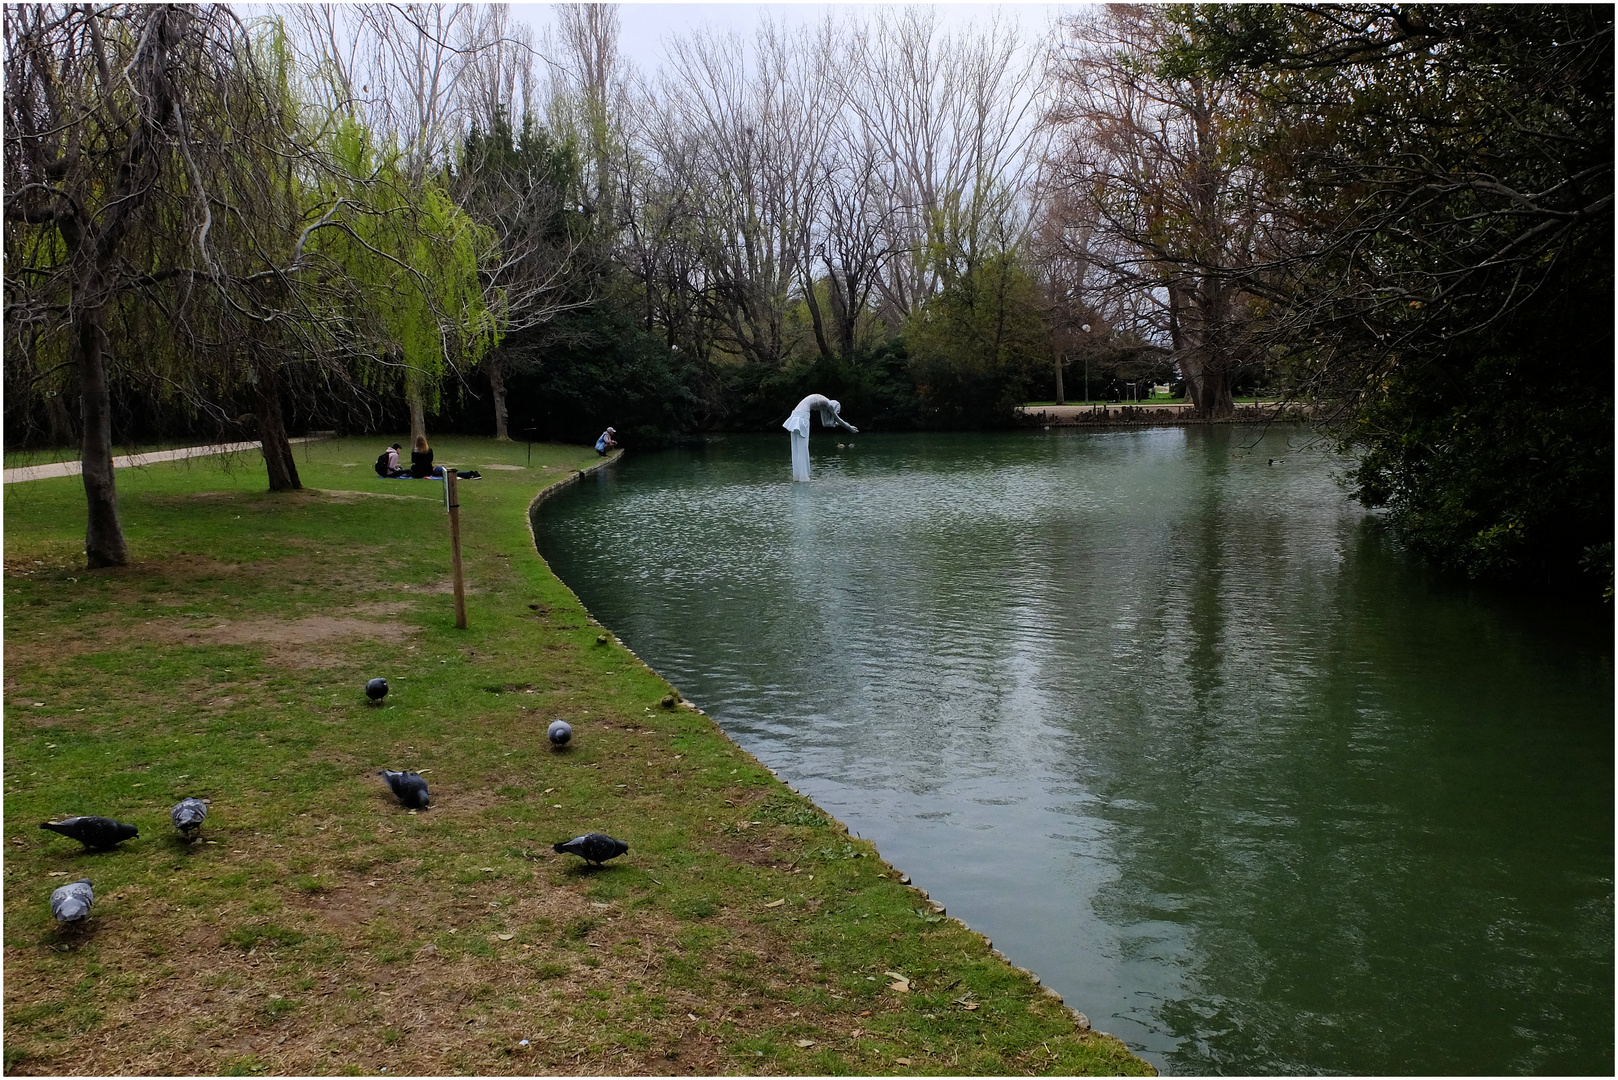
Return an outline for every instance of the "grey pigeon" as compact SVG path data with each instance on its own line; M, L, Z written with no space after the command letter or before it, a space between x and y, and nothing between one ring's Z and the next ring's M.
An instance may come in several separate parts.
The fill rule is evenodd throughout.
M559 853L570 853L581 857L592 863L597 865L623 854L628 851L628 844L600 833L588 833L566 842L553 844L553 849Z
M208 813L209 801L192 797L186 797L171 809L171 818L176 828L189 839L199 830Z
M565 721L559 719L554 721L549 725L547 734L550 742L554 747L560 747L566 744L571 740L572 734L571 726Z
M365 691L368 698L373 702L381 701L389 692L389 687L385 678L371 678L366 684Z
M138 836L138 828L134 825L99 816L74 816L55 822L43 822L40 827L80 841L85 847L100 850L109 849L124 840Z
M382 776L403 805L416 809L427 808L429 801L429 794L426 782L417 772L383 770L378 775Z
M59 923L77 922L87 918L94 901L94 895L90 879L86 878L63 885L52 892L50 899L52 914Z

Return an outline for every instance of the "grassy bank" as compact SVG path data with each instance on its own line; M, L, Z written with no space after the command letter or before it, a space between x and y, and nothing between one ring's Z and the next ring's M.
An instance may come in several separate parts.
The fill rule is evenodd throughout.
M445 439L438 459L481 468L486 479L461 486L470 629L454 629L441 486L375 478L376 439L300 446L304 493L264 494L262 469L208 458L119 472L121 506L134 564L93 574L82 569L83 492L77 477L5 488L5 1060L8 1073L700 1073L1069 1073L1150 1071L1113 1038L1079 1030L1074 1015L962 926L937 914L887 866L689 708L662 704L671 689L600 630L532 550L524 510L536 491L597 460L584 448L520 445ZM139 838L98 855L36 826L49 817L101 813L140 825ZM85 928L58 930L45 900L54 886L89 875L98 901ZM629 841L629 855L595 871L549 845L592 829ZM432 786L433 808L406 812L374 774L381 767L418 769ZM168 808L185 794L214 800L200 840L186 844L168 823ZM543 730L557 716L574 724L575 746L553 753ZM361 687L379 674L394 688L380 708L367 704Z

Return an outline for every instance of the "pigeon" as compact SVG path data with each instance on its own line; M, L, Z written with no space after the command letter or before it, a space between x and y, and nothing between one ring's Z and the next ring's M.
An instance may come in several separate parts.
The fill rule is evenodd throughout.
M373 702L377 702L384 698L389 692L389 687L385 678L371 678L366 684L365 691L368 698Z
M570 853L581 857L592 863L597 865L627 852L628 844L600 833L589 833L565 842L553 844L553 849L559 853Z
M100 850L109 849L124 840L138 836L138 828L134 825L99 816L74 816L55 822L43 822L40 827L80 841L85 847Z
M549 740L553 747L559 748L570 742L572 735L571 727L565 720L557 719L550 724L547 732Z
M171 818L176 828L189 840L199 830L208 813L209 801L187 796L171 809Z
M429 794L426 782L419 773L381 769L378 775L382 776L403 805L415 809L427 808L429 801Z
M79 922L87 918L94 901L91 879L84 878L59 887L52 892L50 899L52 914L59 923Z

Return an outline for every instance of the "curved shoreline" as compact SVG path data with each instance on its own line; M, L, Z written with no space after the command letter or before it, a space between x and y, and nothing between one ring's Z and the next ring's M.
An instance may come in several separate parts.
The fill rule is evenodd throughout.
M87 806L156 830L95 860L100 898L88 934L64 943L39 890L86 858L22 826L7 836L8 870L27 886L8 893L7 1070L18 1075L392 1074L411 1075L679 1075L1151 1074L1120 1039L1081 1029L1071 1014L950 918L932 915L867 840L844 833L705 718L676 707L667 682L613 644L516 526L541 485L551 487L608 464L584 446L515 447L490 440L444 440L439 453L482 464L486 477L463 503L463 551L476 609L465 630L450 619L445 516L434 500L394 495L358 471L369 444L348 438L320 446L301 467L308 490L268 495L250 473L162 465L131 477L124 505L162 520L130 567L87 575L71 556L82 497L70 480L48 482L15 507L6 590L19 618L6 637L27 716L8 740L6 809L19 824L63 813L62 791L79 791ZM625 838L635 854L600 870L554 854L552 841L589 829ZM216 799L207 835L181 849L162 812L168 788ZM428 773L435 804L420 816L398 806L372 770L398 763ZM544 727L558 712L581 724L565 751L548 746ZM383 671L395 685L382 706L355 691ZM171 596L191 609L130 601ZM196 986L189 1005L164 988Z
M840 834L849 835L848 825L821 807L770 766L739 745L715 719L685 698L682 691L641 657L613 631L600 622L569 584L555 572L538 548L534 517L540 506L552 496L580 482L587 476L616 463L625 452L620 448L599 462L539 490L527 506L524 516L532 551L553 577L578 603L592 624L601 628L611 635L613 642L673 691L678 707L694 712L710 722L715 733L754 761L780 784L805 799L830 822ZM1044 983L1037 972L1014 963L986 936L955 916L948 916L946 907L931 898L927 891L913 884L910 875L892 864L878 853L878 862L937 913L982 940L991 955L1039 987L1042 993L1071 1013L1080 1032L1094 1030L1087 1015L1066 1002L1061 994ZM1097 1030L1097 1034L1105 1036L1106 1032Z

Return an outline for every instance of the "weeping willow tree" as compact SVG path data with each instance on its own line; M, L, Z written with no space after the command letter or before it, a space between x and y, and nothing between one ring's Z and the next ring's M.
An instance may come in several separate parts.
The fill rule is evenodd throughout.
M281 409L285 402L404 386L420 434L423 405L436 405L446 373L480 358L497 333L476 272L490 237L456 209L438 182L405 183L396 153L378 153L358 126L333 126L329 111L302 105L287 39L273 19L249 28L226 6L10 5L4 11L5 375L8 398L41 401L49 425L62 431L73 426L62 403L75 396L87 508L86 555L90 567L123 565L129 557L118 514L112 459L113 405L135 413L167 408L214 420L218 432L250 422L262 441L272 490L299 486Z
M256 49L245 25L225 6L13 5L5 8L5 371L8 392L57 403L46 414L61 427L62 397L78 398L80 454L87 500L86 555L91 567L123 565L129 557L118 516L111 450L114 394L123 394L125 409L170 405L227 420L234 398L252 396L273 489L298 486L280 414L282 374L290 356L333 362L330 298L350 292L341 274L321 273L309 242L348 210L338 199L318 196L331 164L302 134L284 52L272 35Z
M356 378L378 393L402 392L409 406L412 438L425 435L425 413L439 409L446 380L477 364L499 339L498 294L486 295L479 278L479 267L494 256L494 234L460 211L437 178L411 184L399 150L376 144L368 130L347 120L332 133L333 157L342 167L338 198L346 206L342 229L323 232L316 242L319 253L341 271L359 305L348 316L371 349L355 361Z
M342 232L349 208L336 194L338 163L324 151L293 88L293 58L278 22L266 21L238 49L238 64L257 92L233 94L229 86L198 96L196 106L219 136L206 154L191 153L177 142L178 169L196 195L183 203L157 202L150 222L133 236L130 260L146 269L119 298L110 327L113 338L141 357L139 375L148 388L147 399L182 409L191 425L224 435L252 433L261 441L271 491L297 489L300 483L289 440L283 403L299 399L312 414L337 391L356 389L347 361L362 350L341 313L355 306L355 285L310 242L322 231Z

